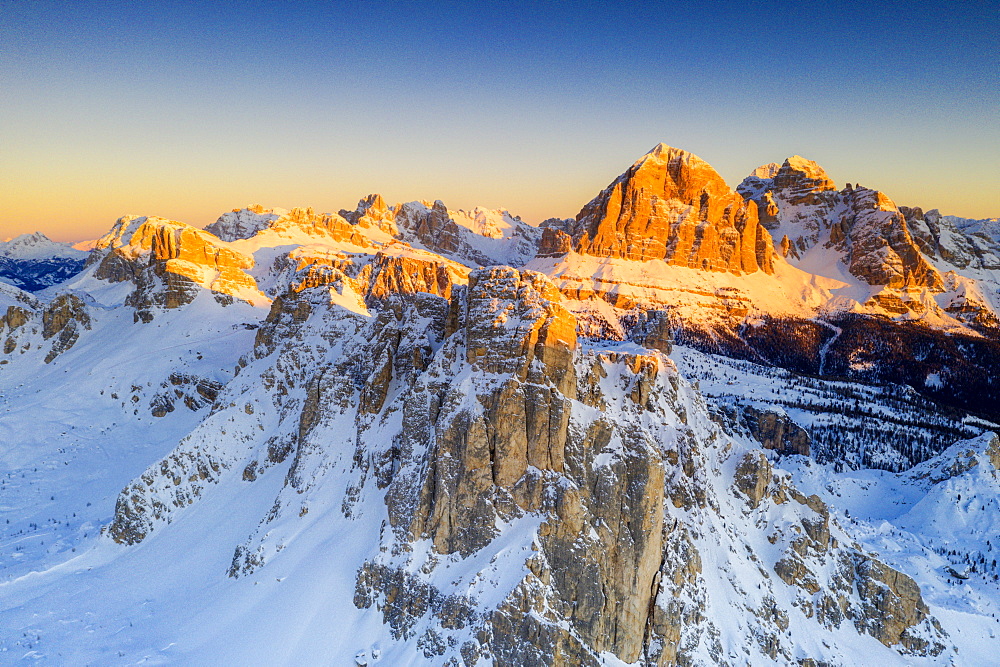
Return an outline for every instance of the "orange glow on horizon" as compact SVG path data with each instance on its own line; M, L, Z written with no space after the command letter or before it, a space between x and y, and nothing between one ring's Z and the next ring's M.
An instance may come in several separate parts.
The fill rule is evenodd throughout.
M504 208L534 224L550 217L571 217L631 164L631 159L619 163L616 170L597 164L587 171L580 164L568 165L564 176L548 182L527 178L475 183L468 176L450 188L444 181L436 189L427 177L404 187L373 187L361 177L339 179L334 188L315 175L304 177L293 185L280 184L259 175L248 175L247 181L235 186L232 179L220 174L188 174L172 183L165 176L145 181L135 173L119 180L96 174L91 182L83 177L70 178L68 173L57 174L49 186L39 185L41 174L17 174L5 184L0 213L0 240L39 230L56 241L73 242L100 237L122 214L153 215L176 220L201 228L228 211L259 202L266 208L312 207L317 211L334 213L342 209L353 210L359 200L370 193L381 193L390 204L406 201L442 199L451 209L476 207ZM979 180L966 178L938 179L933 192L885 173L875 182L867 183L846 171L847 180L885 191L898 205L938 208L944 214L972 218L1000 217L1000 193L986 173ZM732 188L742 179L728 176L727 181ZM837 181L838 189L847 181Z

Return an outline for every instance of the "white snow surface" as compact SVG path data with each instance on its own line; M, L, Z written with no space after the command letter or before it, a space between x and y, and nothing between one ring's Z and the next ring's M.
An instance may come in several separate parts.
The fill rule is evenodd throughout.
M344 665L363 653L371 664L406 665L426 664L413 642L393 641L377 612L353 604L356 569L379 550L384 500L370 485L356 500L349 519L344 514L345 493L359 482L349 425L353 417L324 424L314 438L326 444L303 495L284 487L289 461L268 469L251 485L239 475L258 441L282 428L260 379L273 360L257 360L234 379L231 368L253 346L253 330L267 310L237 303L222 309L206 293L187 308L162 313L151 324L135 324L127 308L96 309L92 332L48 366L33 362L30 353L0 368L4 390L0 405L2 517L11 522L0 527L0 662L42 661L54 664L307 664L322 660ZM843 665L867 665L876 656L883 665L980 664L991 655L1000 599L995 581L951 585L941 570L948 559L932 550L938 544L992 554L988 539L999 525L980 532L978 506L996 505L997 483L981 453L984 440L961 445L907 475L837 474L819 464L791 460L790 469L805 493L818 492L841 514L841 540L854 539L917 579L957 649L938 660L904 658L847 625L834 632L821 631L792 605L793 596L779 585L776 602L790 613L790 632L799 639L798 656L822 657ZM743 502L730 492L731 469L744 445L723 440L706 451L723 466L705 477L722 505L694 538L702 558L708 616L722 629L722 654L735 663L767 664L745 656L740 640L757 622L750 610L764 603L759 565L744 555L752 547L770 568L780 552L748 525ZM174 450L210 453L224 471L190 506L173 511L139 545L125 547L99 534L111 519L119 489ZM417 542L409 555L391 561L416 571L433 560L432 584L472 596L481 611L496 606L523 575L539 519L530 515L499 528L490 548L469 557L431 557L428 544ZM145 405L169 374L177 370L226 382L227 407L213 414L181 408L161 418L150 417ZM359 319L345 310L341 318L327 321L337 343L331 347L319 337L304 341L303 352L331 359L340 353ZM262 567L236 579L225 576L236 546L250 535L270 554ZM919 476L938 469L965 447L983 460L975 470L934 485ZM688 427L707 442L714 431L697 392L684 385L681 392ZM626 375L624 365L608 364L601 385L615 400L605 408L605 418L619 419L629 402L619 390ZM683 423L669 411L646 425L669 448ZM586 342L581 354L646 352L632 343ZM609 465L621 453L621 443L614 441L595 458L594 466ZM289 509L277 522L261 524L277 498ZM785 509L755 518L779 525L796 520ZM370 435L373 455L382 445L379 435L399 426L391 420ZM581 421L601 416L597 410L578 403L573 411ZM606 653L605 665L625 664Z

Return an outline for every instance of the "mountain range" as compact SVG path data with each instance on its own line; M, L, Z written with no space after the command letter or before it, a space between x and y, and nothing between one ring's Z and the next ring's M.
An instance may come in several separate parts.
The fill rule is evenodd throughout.
M0 280L30 292L35 292L67 280L82 270L88 253L66 244L53 242L40 232L32 234L24 234L12 239L0 242Z
M988 664L996 653L1000 596L995 548L1000 498L1000 219L970 220L903 205L857 183L838 188L818 164L797 155L756 169L733 191L710 165L691 153L661 144L635 162L572 217L530 224L505 210L452 210L439 200L390 204L375 194L336 214L253 206L228 212L204 229L153 216L123 216L85 254L32 234L1 245L0 334L0 520L0 654L56 662L451 665Z

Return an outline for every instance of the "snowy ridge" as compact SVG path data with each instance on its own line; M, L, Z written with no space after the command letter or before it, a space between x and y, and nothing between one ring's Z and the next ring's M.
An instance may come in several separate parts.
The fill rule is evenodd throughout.
M486 644L477 639L487 618L519 620L511 601L538 594L558 608L562 587L577 577L558 560L561 524L554 509L519 510L498 504L484 516L469 515L492 529L474 534L452 533L454 552L439 541L448 522L414 543L392 507L409 507L424 464L419 433L406 424L424 414L421 403L445 386L438 438L446 440L450 421L484 418L484 407L474 397L509 391L513 377L502 371L511 358L497 356L484 368L465 361L481 318L442 341L444 301L422 296L406 306L411 315L399 321L386 310L373 320L324 303L321 290L302 294L315 313L302 323L282 316L218 397L215 407L167 457L153 465L120 495L110 535L158 546L118 557L111 541L99 541L69 570L107 572L124 556L140 571L156 566L157 554L190 549L186 542L204 535L188 532L216 513L209 507L244 507L227 520L251 535L245 543L233 540L237 530L216 530L218 552L189 574L206 583L219 576L225 544L236 547L224 593L196 603L209 609L242 608L247 595L265 592L276 601L327 580L330 593L357 579L353 594L331 597L325 604L339 624L352 623L357 633L317 632L297 644L263 643L302 658L324 649L348 657L363 653L396 665L471 652L506 663L533 649L546 656L548 645L508 645L498 633ZM774 570L792 544L746 528L744 494L732 490L734 467L747 451L714 426L700 399L665 359L616 346L587 345L572 362L577 376L601 378L572 403L569 431L585 433L610 420L613 432L588 454L596 481L613 493L625 492L625 471L643 469L661 482L634 490L632 500L652 509L656 493L668 493L664 564L659 555L646 567L672 573L661 580L685 583L678 589L665 585L656 605L718 621L681 626L682 642L676 647L653 643L644 651L676 650L701 663L768 655L789 661L806 654L859 664L875 645L849 623L828 620L829 631L794 608L799 589L763 575L761 568ZM164 609L186 639L149 654L154 635L132 634L140 656L213 660L232 648L201 642L194 621ZM784 535L816 514L802 495L782 506L751 496L756 515L766 514L768 529ZM607 538L625 550L626 534L606 534L600 512L613 511L596 497L583 504L582 520L586 563L590 547L604 552ZM573 472L529 468L522 474L572 499L585 489ZM321 575L315 553L332 542L350 545L341 556L342 567ZM390 383L380 386L381 366L363 370L368 380L350 377L357 357L383 359L396 370ZM387 600L395 580L404 585L416 615L398 614ZM566 639L578 651L602 634L572 621ZM157 590L138 583L137 596L105 612L125 615ZM398 366L418 348L433 354L425 371ZM830 535L810 557L824 561L831 540L849 542L841 528L830 525ZM560 642L562 620L541 618L542 634ZM615 651L638 651L638 645L623 643L598 653L613 664ZM528 321L508 316L502 329L527 332ZM656 474L660 457L691 462ZM58 647L62 631L48 627L37 634ZM837 639L835 654L818 639L830 631ZM864 597L843 599L864 616ZM920 633L932 643L940 639L930 625ZM77 644L74 655L86 660L89 644ZM789 628L795 644L783 644L781 627ZM98 639L107 631L90 623ZM534 305L520 317L537 317ZM168 580L176 568L159 569ZM289 393L270 391L276 382Z

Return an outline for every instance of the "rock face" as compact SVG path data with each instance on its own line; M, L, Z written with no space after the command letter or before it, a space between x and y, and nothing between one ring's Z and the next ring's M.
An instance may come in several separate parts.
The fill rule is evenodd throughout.
M85 302L77 295L70 293L57 295L47 303L40 302L27 293L12 287L0 288L0 302L12 301L0 318L0 351L7 356L16 352L23 354L33 349L45 352L44 363L49 364L61 354L73 347L83 332L91 329L91 314Z
M355 211L340 210L340 215L352 223L364 227L373 227L393 236L398 234L399 230L395 222L395 209L388 205L380 194L371 194L360 201Z
M62 294L53 299L42 312L42 335L45 340L55 338L51 348L44 361L48 364L60 354L73 346L76 342L82 330L90 328L91 322L86 306L80 298L72 294Z
M765 449L774 450L781 454L798 454L808 456L810 452L810 438L808 433L785 414L780 414L772 410L762 410L746 405L743 409L743 419L752 436L761 443Z
M1000 218L971 219L942 215L936 208L925 212L920 208L900 207L922 252L929 257L937 258L958 269L977 269L991 271L1000 269Z
M357 413L376 415L388 408L392 387L403 385L401 427L388 449L363 454L379 487L383 487L391 538L387 551L405 556L413 540L428 539L438 554L472 558L500 539L499 526L537 520L537 552L525 561L526 575L497 607L481 612L465 594L451 594L401 570L397 559L373 558L359 570L355 605L379 610L397 638L417 637L427 659L449 652L449 636L472 623L480 639L460 645L461 656L484 656L503 664L597 664L597 653L607 650L631 662L651 653L675 656L676 646L662 640L651 650L654 637L680 631L672 614L651 611L665 570L671 582L697 577L697 570L685 562L683 578L662 563L664 548L694 550L681 529L664 527L665 460L648 435L620 430L625 426L600 419L572 417L579 407L621 400L636 416L652 411L655 392L670 374L661 356L579 354L575 322L554 286L541 274L502 267L474 271L449 301L422 296L412 306L435 321L423 335L439 352L415 366L406 319L377 317L364 331L366 355L380 360L366 380ZM302 419L316 426L334 418L331 414L351 409L336 371L323 371L315 411ZM317 426L303 430L289 481L300 492L308 492L311 466L308 442ZM237 549L231 572L235 577L255 569L272 557L266 544L256 547L251 543ZM599 382L610 370L631 388L625 397L602 397ZM122 526L135 526L134 516L124 509L155 504L123 495ZM618 442L628 444L596 469L593 457ZM116 534L145 535L148 529L130 529Z
M794 204L822 204L825 199L822 193L835 190L835 184L817 163L799 156L792 156L775 170L775 163L759 168L752 173L750 178L757 177L761 185L768 189L779 191L788 202ZM768 188L762 170L770 173L773 180Z
M250 300L266 300L246 270L255 266L252 258L218 244L216 237L182 223L156 218L126 216L118 220L112 230L98 241L89 263L97 265L93 277L111 282L131 280L137 285L126 302L136 309L136 321L149 322L157 308L172 309L191 303L202 287L218 294Z
M674 265L713 271L727 271L735 273L772 272L772 239L759 222L756 208L731 191L716 171L707 163L690 153L659 144L580 211L574 225L573 239L577 252L604 257L618 257L636 260L662 259Z
M842 252L851 274L871 285L884 285L894 288L924 288L934 291L944 291L942 277L924 257L910 232L906 217L887 196L880 192L850 185L838 192L834 183L819 165L800 156L792 156L776 169L774 163L760 167L750 174L736 190L747 200L755 202L760 210L762 224L782 239L782 254L797 259L818 244Z
M207 420L170 455L122 491L108 535L125 545L141 542L211 494L216 483L232 475L250 486L284 465L284 485L261 524L234 550L229 576L249 577L280 557L296 534L332 521L350 533L382 522L377 543L357 565L354 606L381 615L388 641L414 647L416 659L469 664L599 665L609 654L629 664L668 665L726 661L715 619L737 599L754 627L731 629L749 655L791 661L795 639L786 635L790 614L820 630L867 632L889 646L923 655L940 652L939 634L904 576L841 545L845 537L818 498L805 498L774 471L764 454L737 446L711 419L697 395L660 350L581 344L576 319L551 281L539 272L502 267L473 270L464 282L382 280L395 260L358 265L349 258L328 264L330 280L291 288L276 298L238 377L214 396L213 420L227 425L223 436ZM703 564L706 551L755 578L724 597L715 599ZM728 523L748 508L796 523L769 525L779 537ZM778 608L775 600L797 595L800 588L829 595L839 614L825 607ZM857 595L828 578L833 563L850 562ZM642 325L644 339L670 349L653 314ZM790 427L774 441L796 442ZM877 620L884 609L893 614L893 623ZM782 538L782 558L770 556ZM338 488L332 513L328 493ZM263 423L281 426L259 433Z
M801 590L795 604L801 606L807 616L832 630L851 620L857 630L870 635L885 645L897 647L902 653L918 655L938 655L946 649L942 641L946 637L937 620L932 618L916 583L909 577L851 546L841 544L827 506L815 495L807 497L789 485L786 477L774 474L766 458L757 452L749 452L736 469L735 486L746 498L750 507L758 511L765 505L799 506L805 511L796 523L773 522L768 542L785 546L786 552L773 563L773 571L785 583Z
M472 211L451 211L439 200L432 202L411 202L397 205L388 212L379 212L376 216L382 227L389 228L385 221L390 215L396 226L396 238L470 265L487 266L498 264L522 265L536 254L539 229L524 223L504 210L489 210L478 208Z
M841 219L840 227L850 241L850 259L849 268L851 273L872 285L886 285L892 288L924 287L933 291L943 291L945 285L940 275L923 256L910 234L905 218L892 201L882 193L860 187L846 192L844 198L849 212ZM832 234L831 241L835 242L836 234Z
M10 354L18 349L20 340L25 332L27 324L37 317L37 313L43 308L43 304L27 292L17 287L0 282L0 308L4 314L0 318L0 333L3 337L2 354Z

